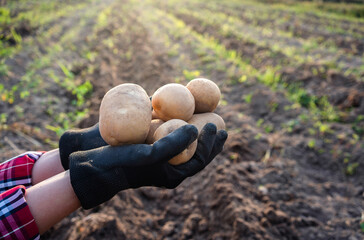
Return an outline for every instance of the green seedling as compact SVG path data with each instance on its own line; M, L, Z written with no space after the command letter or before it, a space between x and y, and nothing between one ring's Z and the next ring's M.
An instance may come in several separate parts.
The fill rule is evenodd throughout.
M312 139L308 141L307 146L312 149L315 148L316 142L314 139Z
M1 113L0 116L0 122L2 125L7 123L8 115L7 113Z
M9 72L9 68L2 59L0 62L0 76L8 76Z
M345 172L346 174L351 176L354 175L356 170L359 165L359 163L357 162L353 163L348 164L348 167L347 165Z
M264 129L266 133L270 133L273 132L274 128L274 126L270 124L268 124L264 126Z
M255 135L254 139L256 140L260 140L261 139L263 135L260 133L259 133Z
M191 71L185 70L183 70L183 74L186 80L190 81L191 80L200 76L201 75L200 71L196 70Z
M260 118L256 123L257 127L261 127L264 122L264 119Z
M252 99L253 93L248 93L250 94L245 95L243 98L245 102L249 104L249 102L250 104Z
M47 125L46 128L47 129L52 131L55 132L58 137L59 137L63 136L61 135L67 130L59 126L55 126Z

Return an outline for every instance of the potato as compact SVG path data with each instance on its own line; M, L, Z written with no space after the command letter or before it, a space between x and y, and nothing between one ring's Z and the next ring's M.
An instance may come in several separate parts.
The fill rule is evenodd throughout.
M194 112L195 108L195 101L191 92L184 86L180 84L172 83L163 86L158 89L153 95L152 100L153 109L160 119L167 121L173 119L179 119L187 121L191 118Z
M152 119L151 104L149 97L143 88L136 84L126 83L117 86L108 91L102 100L100 108L99 125L100 133L105 142L113 146L125 144L144 143L150 128L150 124Z
M192 94L195 100L195 112L193 113L198 113L213 112L216 108L219 102L221 94L219 87L212 81L204 78L197 78L192 80L186 85L186 86Z
M217 130L221 130L225 129L225 124L224 120L217 114L208 112L210 113L206 113L194 114L190 120L189 119L188 123L194 125L198 130L199 134L200 134L203 127L208 123L212 123L216 125L217 129Z
M153 109L152 111L152 119L159 119L159 118L155 111Z
M153 139L154 134L158 127L162 125L164 122L163 120L159 119L153 119L151 122L149 132L146 139L146 143L148 144L152 144L154 141L154 137Z
M178 128L182 126L187 125L187 122L184 121L179 119L173 119L164 123L159 127L157 129L154 134L154 141L157 141L162 138L166 136ZM173 165L178 165L187 162L194 154L196 150L197 146L197 140L196 140L188 146L185 150L178 155L169 160L169 163Z

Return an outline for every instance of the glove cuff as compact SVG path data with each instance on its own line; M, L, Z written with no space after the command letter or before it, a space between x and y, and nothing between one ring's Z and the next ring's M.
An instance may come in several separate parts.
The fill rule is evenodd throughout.
M79 147L78 146L78 140L77 136L72 132L74 131L66 131L61 137L59 141L59 147L60 157L61 163L64 169L67 170L69 169L69 155L73 152L77 151Z
M95 166L97 164L97 160L90 160L85 152L78 152L70 155L70 174L71 184L75 193L84 209L88 209L93 208L109 200L120 191L128 188L128 182L122 169L120 168L105 169Z

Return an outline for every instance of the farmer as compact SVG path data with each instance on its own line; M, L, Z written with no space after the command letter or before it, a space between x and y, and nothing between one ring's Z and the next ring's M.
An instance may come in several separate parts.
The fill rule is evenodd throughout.
M90 128L76 131L68 131L61 136L58 149L47 152L28 152L4 162L0 166L0 239L39 239L39 236L81 206L85 209L90 209L110 199L121 190L146 186L152 186L170 188L175 188L186 178L192 176L205 168L222 149L227 136L226 131L222 130L217 132L214 124L209 123L205 125L198 140L198 145L195 155L186 163L174 166L169 164L168 160L182 151L197 138L197 129L191 125L185 125L151 145L140 144L112 147L107 145L100 136L98 124Z

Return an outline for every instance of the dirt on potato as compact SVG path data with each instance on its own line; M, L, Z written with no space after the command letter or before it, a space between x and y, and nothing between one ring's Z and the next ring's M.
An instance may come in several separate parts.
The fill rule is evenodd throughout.
M364 87L360 72L364 65L358 59L363 54L362 30L355 20L342 20L336 29L328 27L324 33L320 21L331 26L338 18L317 14L313 16L272 6L271 10L263 5L232 1L228 4L217 1L188 1L184 7L176 1L146 1L87 0L74 3L70 1L58 1L54 8L43 6L47 1L9 7L15 26L23 40L7 40L13 52L0 62L0 113L0 157L2 161L28 150L49 150L58 146L59 135L69 128L85 128L97 123L99 107L103 96L112 87L127 82L139 84L151 95L160 87L168 83L186 83L194 77L203 77L213 80L221 90L222 98L216 112L224 119L229 135L223 151L206 169L186 180L174 190L149 187L122 191L109 201L91 210L79 209L42 235L42 239L302 239L343 239L358 240L364 238L363 220L364 210ZM287 39L291 45L308 41L327 42L331 37L336 40L329 43L345 50L334 53L320 48L307 50L305 57L321 52L320 61L297 63L297 58L272 45L278 38ZM231 26L248 25L253 33L256 26L276 29L277 36L263 41L257 34L255 39L242 39L238 31L225 31L224 22L218 22L216 16L224 20L225 14ZM39 20L28 21L16 20L18 14L34 11L38 9ZM346 63L334 68L329 60L341 56L343 60L350 58L353 64ZM198 16L198 9L211 11L213 22ZM275 22L261 12L282 16L283 21ZM271 67L276 71L269 77L265 70ZM279 31L292 32L291 39ZM52 18L45 17L51 15L41 11L53 11ZM335 38L344 29L346 35ZM30 31L19 31L18 25ZM301 54L298 46L294 53ZM350 74L344 69L354 69Z

